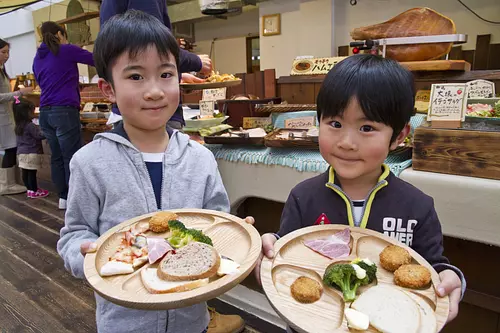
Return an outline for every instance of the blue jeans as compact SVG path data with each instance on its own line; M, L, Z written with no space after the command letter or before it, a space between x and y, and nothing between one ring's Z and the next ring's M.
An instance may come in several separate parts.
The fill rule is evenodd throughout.
M73 107L65 106L52 106L40 108L40 113L39 122L41 129L47 140L51 150L51 171L52 179L58 190L59 194L59 198L67 199L69 179L70 176L69 163L75 152L82 146L81 133L81 127L79 110Z

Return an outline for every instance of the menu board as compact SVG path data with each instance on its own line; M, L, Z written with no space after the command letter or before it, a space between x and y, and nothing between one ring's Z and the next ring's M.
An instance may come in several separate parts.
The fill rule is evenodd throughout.
M294 60L291 71L291 75L324 75L328 73L337 63L346 58L347 57L332 57L330 58L320 58L298 59Z
M203 95L202 100L207 101L213 101L222 100L226 99L226 93L227 87L222 87L224 88L204 89L203 90Z
M288 129L308 129L312 127L316 126L316 117L312 116L310 117L305 117L286 119L285 122L285 128Z
M430 121L436 120L441 121L464 121L465 119L467 84L463 83L448 83L446 84L433 84L431 90L430 104L428 114L427 120Z
M467 96L469 99L478 98L491 98L495 97L495 84L490 81L479 79L481 80L476 80L467 82Z

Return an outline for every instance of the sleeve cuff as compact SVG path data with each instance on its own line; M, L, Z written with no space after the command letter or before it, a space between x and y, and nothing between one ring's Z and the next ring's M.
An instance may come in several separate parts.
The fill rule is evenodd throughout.
M466 290L466 286L467 286L465 277L461 270L458 268L452 265L444 263L438 263L433 265L433 268L439 273L444 270L449 269L455 272L459 277L461 281L461 295L460 302L463 298L464 294Z
M277 241L278 240L281 238L279 234L275 233L272 234L276 237Z

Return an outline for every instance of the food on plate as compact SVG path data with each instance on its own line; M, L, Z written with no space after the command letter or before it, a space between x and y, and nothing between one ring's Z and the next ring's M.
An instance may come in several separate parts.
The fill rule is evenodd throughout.
M167 253L174 250L172 246L163 238L157 237L148 237L147 239L148 253L148 259L150 264L152 264L156 262L160 259Z
M129 274L133 272L134 272L134 268L133 264L123 262L115 261L109 261L104 265L103 265L100 271L100 275L103 276L112 276L116 275Z
M370 325L381 332L392 333L418 333L420 324L420 312L416 303L404 292L393 287L381 285L377 285L365 291L352 303L351 308L365 314L369 317Z
M212 240L201 231L196 229L192 229L186 228L184 224L177 220L173 220L168 222L171 233L168 239L169 243L175 248L179 248L184 246L191 242L197 242L204 243L209 245L213 245Z
M322 285L317 281L311 278L305 276L301 276L292 283L290 288L292 297L297 301L301 303L314 303L320 299L323 291Z
M404 292L417 303L420 314L420 327L418 333L422 333L435 332L437 331L437 322L434 310L432 308L423 298L411 292Z
M500 117L500 104L498 101L495 106L487 104L479 103L468 104L467 107L466 115L472 117Z
M405 249L401 247L394 245L389 245L380 253L379 257L381 266L388 271L393 272L397 270L400 266L411 263L412 258L409 252Z
M430 271L426 267L416 264L409 264L407 265L403 265L397 269L394 273L394 281L396 285L407 288L418 289L426 287L430 284L431 280L431 275Z
M208 278L190 281L169 281L163 280L159 278L157 273L157 269L153 268L146 268L141 271L141 278L144 286L149 293L156 294L171 293L178 292L182 292L190 290L195 289L208 284L209 280Z
M358 261L358 264L346 263L336 263L329 265L325 271L323 278L323 282L327 285L342 291L345 302L351 302L355 300L357 291L359 287L372 283L376 278L376 272L377 268L375 264L371 263L371 265L363 261ZM366 267L365 271L360 265Z
M236 130L234 131L230 130L227 132L220 135L222 137L237 137L250 138L254 138L265 137L267 134L264 128L253 128L251 129L244 129Z
M174 213L166 211L162 211L157 213L150 218L149 222L149 226L150 230L156 233L161 233L165 232L169 230L169 227L168 222L172 220L177 220L178 216Z
M211 83L222 82L238 80L234 75L230 74L219 74L218 70L217 72L212 71L211 75L206 79L206 81Z
M312 250L321 254L331 259L342 258L347 257L350 253L350 231L348 227L342 231L336 233L327 238L305 241L303 244Z
M223 257L221 257L220 263L219 267L217 271L217 275L220 276L229 275L239 273L239 269L240 265L234 261L230 259L227 259Z
M438 35L447 34L456 34L456 28L454 22L450 19L429 8L413 8L402 13L385 22L365 27L354 29L351 33L351 37L355 40L369 40L387 38ZM437 43L401 45L387 46L386 57L399 61L423 61L437 59L446 54L451 50L453 43L449 42L447 43Z
M171 281L192 281L212 277L217 274L218 269L220 265L220 257L216 250L211 246L204 243L196 242L192 242L174 252L169 252L160 262L157 272L160 279Z
M348 327L357 330L366 330L369 328L370 320L369 322L369 317L365 314L351 308L347 308L343 311L347 321Z

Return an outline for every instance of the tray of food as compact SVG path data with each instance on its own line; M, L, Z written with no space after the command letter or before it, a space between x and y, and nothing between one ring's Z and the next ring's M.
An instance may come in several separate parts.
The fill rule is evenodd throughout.
M198 90L219 88L236 86L242 83L242 79L238 78L231 74L219 74L219 72L212 72L212 74L201 83L194 83L180 82L180 88L186 90Z
M500 98L484 98L480 99L467 99L467 108L465 118L466 121L471 122L485 122L497 124L500 124Z
M104 298L116 304L131 308L151 310L165 310L184 307L212 299L228 291L241 282L253 270L261 250L261 239L257 230L237 217L221 212L198 209L182 209L148 214L126 221L107 231L97 241L98 248L96 252L87 254L84 263L85 277L93 289Z
M339 225L319 225L296 230L275 242L275 257L271 259L264 258L261 268L261 278L264 291L272 306L287 323L299 332L316 333L349 332L383 332L428 333L439 332L446 322L449 311L449 297L439 297L434 289L440 282L439 275L426 260L409 247L396 240L372 230Z
M215 135L205 136L204 139L205 143L210 144L226 144L262 146L264 146L264 139L267 134L265 129L261 128L245 129L240 128L239 130L233 130L231 129L221 133Z
M296 148L296 147L312 149L319 149L318 140L318 129L315 127L308 130L294 129L278 129L268 134L265 138L265 145L268 147L279 147Z

